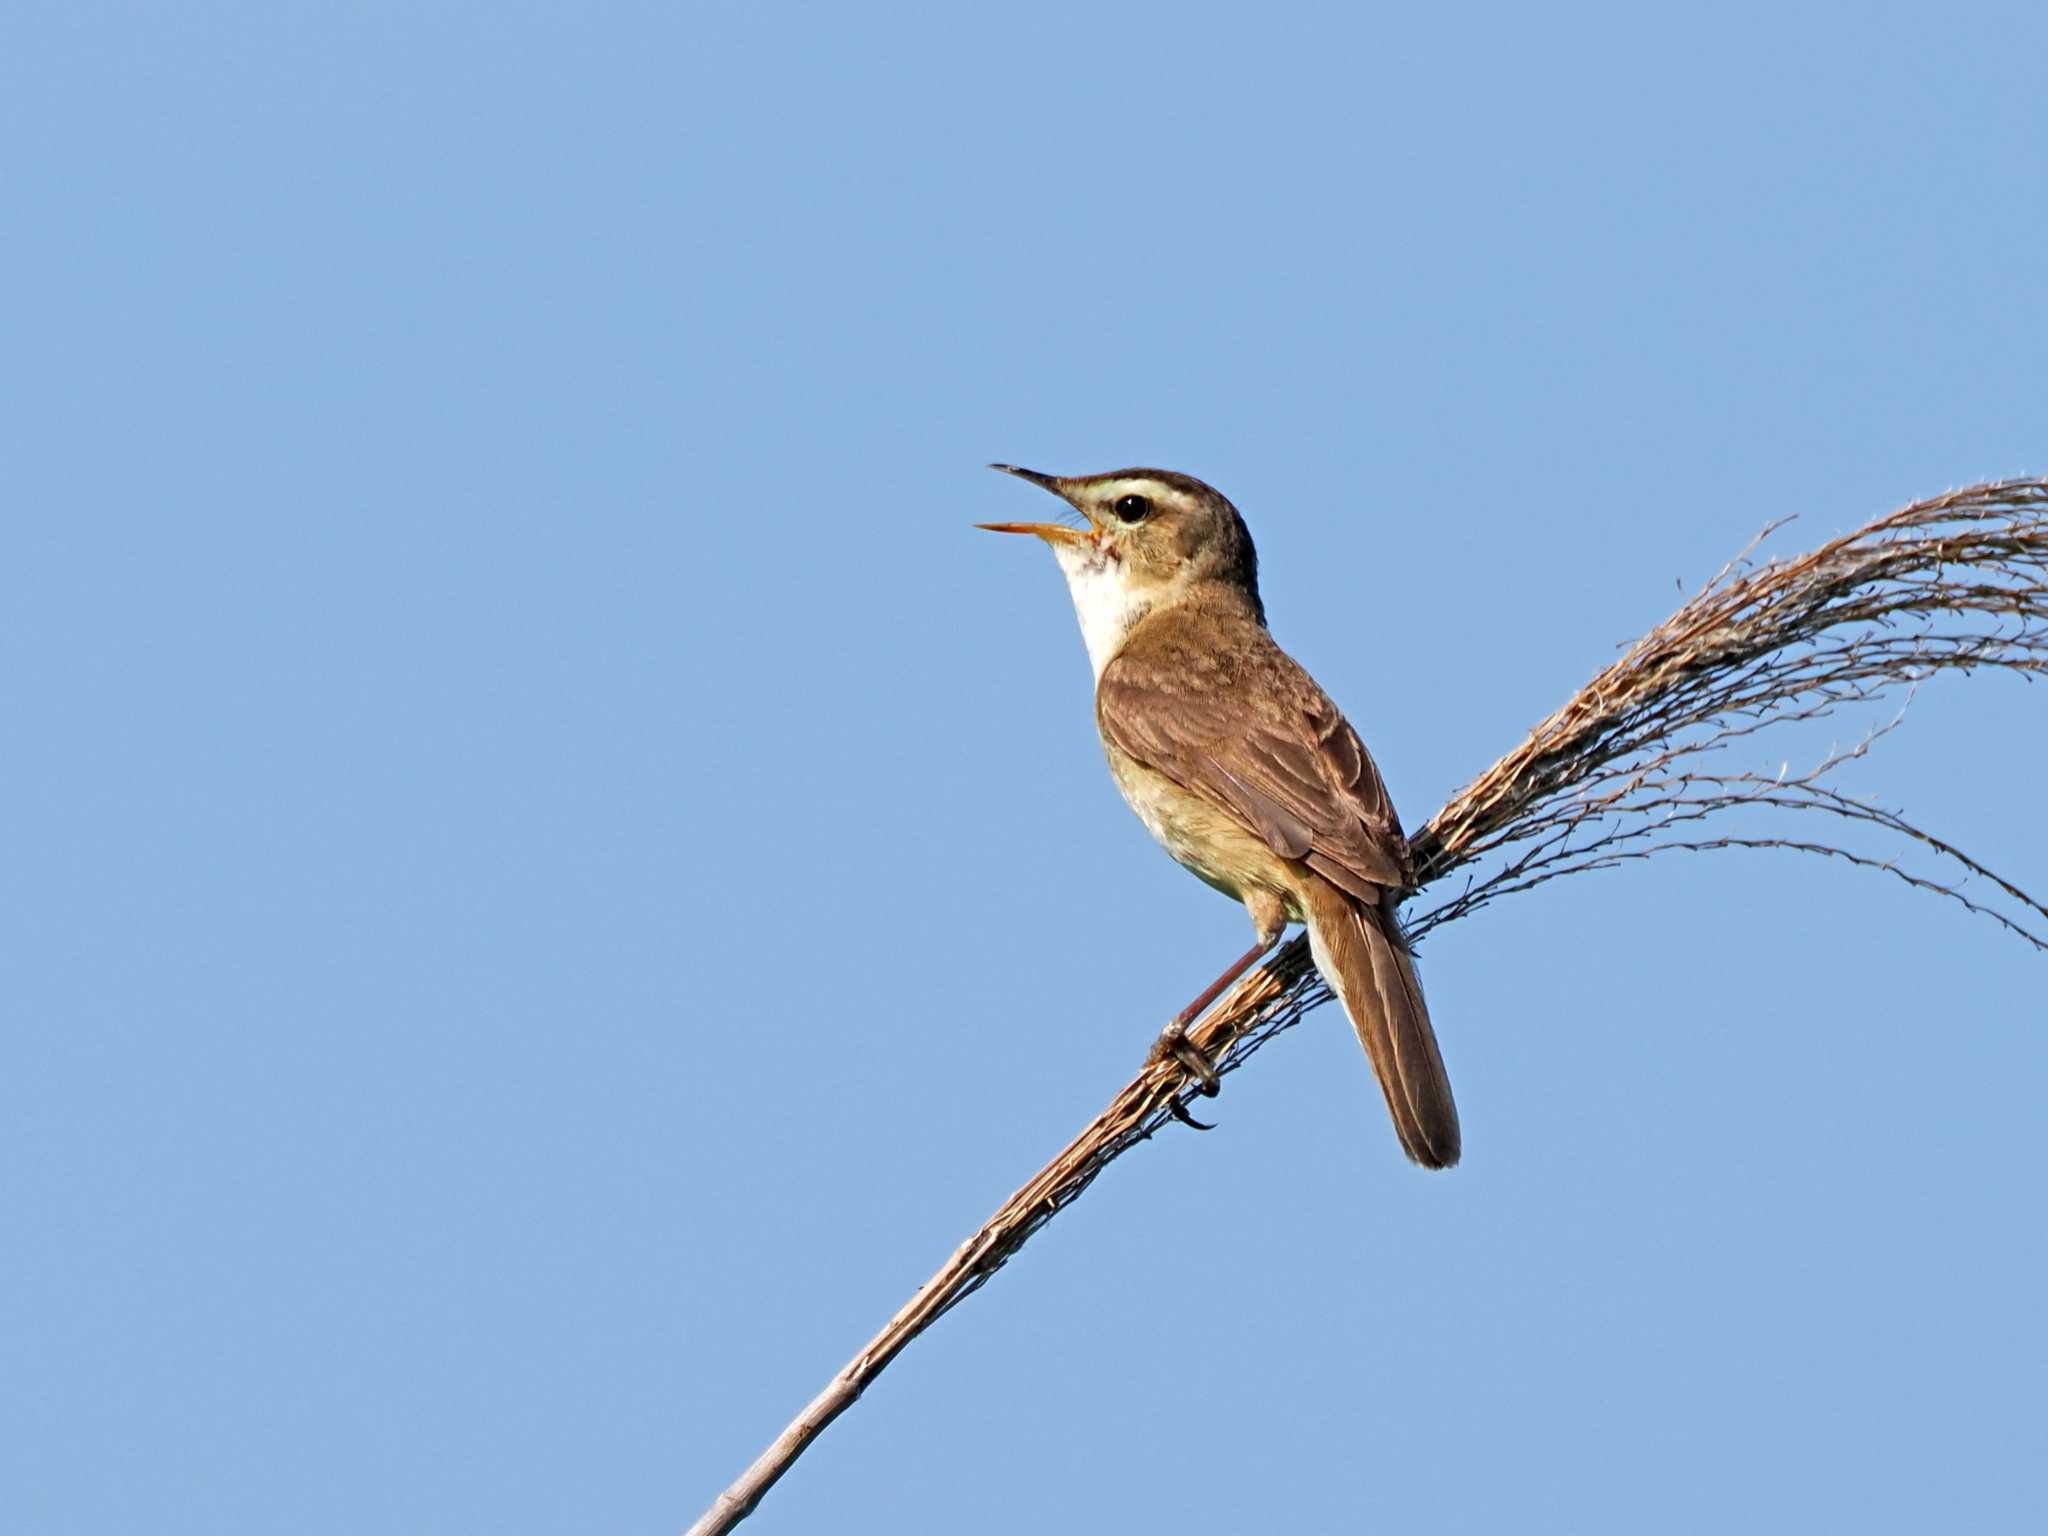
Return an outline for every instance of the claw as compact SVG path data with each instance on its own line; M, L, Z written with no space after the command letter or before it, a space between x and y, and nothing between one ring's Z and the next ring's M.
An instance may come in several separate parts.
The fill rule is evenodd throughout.
M1191 1128L1200 1131L1212 1130L1216 1128L1213 1123L1200 1121L1193 1116L1178 1097L1168 1099L1167 1108L1172 1117Z

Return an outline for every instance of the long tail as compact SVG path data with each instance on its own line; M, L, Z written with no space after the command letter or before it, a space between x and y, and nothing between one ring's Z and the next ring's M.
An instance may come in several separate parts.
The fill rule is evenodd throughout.
M1311 877L1304 892L1312 958L1350 1016L1384 1093L1403 1149L1412 1161L1429 1168L1448 1168L1459 1160L1461 1144L1458 1115L1419 982L1390 902L1369 907L1319 876Z

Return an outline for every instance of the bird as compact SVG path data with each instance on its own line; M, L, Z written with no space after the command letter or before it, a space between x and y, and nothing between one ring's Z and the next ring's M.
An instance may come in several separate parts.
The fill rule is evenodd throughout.
M1080 521L978 523L992 532L1033 536L1050 546L1069 587L1095 680L1095 718L1110 771L1125 801L1168 854L1207 884L1246 905L1256 944L1161 1032L1153 1056L1173 1055L1211 1093L1217 1084L1212 1066L1186 1037L1187 1027L1223 990L1271 950L1291 921L1305 925L1314 964L1351 1019L1385 1098L1398 1141L1409 1160L1428 1168L1448 1168L1460 1159L1462 1132L1446 1069L1396 908L1417 881L1409 845L1376 764L1343 713L1268 631L1253 540L1239 511L1221 492L1187 474L1149 467L1063 477L1001 463L989 466L1058 496Z

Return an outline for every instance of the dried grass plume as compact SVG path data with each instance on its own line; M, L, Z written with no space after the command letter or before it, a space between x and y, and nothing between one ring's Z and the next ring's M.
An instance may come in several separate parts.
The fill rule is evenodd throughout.
M1842 792L1830 780L1895 725L1897 717L1798 772L1743 770L1735 760L1760 734L1906 693L1937 673L1995 667L2031 677L2048 671L2048 481L2025 479L1978 485L1911 505L1795 558L1756 561L1754 545L1456 796L1411 840L1422 885L1436 900L1408 925L1416 938L1501 898L1562 877L1678 851L1773 849L1821 854L1884 873L1959 904L2040 949L2048 949L2048 908L2011 881L1894 811ZM1150 1064L1054 1159L1004 1203L693 1526L689 1536L730 1531L813 1440L917 1334L977 1289L1112 1161L1184 1112L1193 1088L1176 1063ZM1298 936L1231 990L1189 1033L1225 1073L1328 997Z

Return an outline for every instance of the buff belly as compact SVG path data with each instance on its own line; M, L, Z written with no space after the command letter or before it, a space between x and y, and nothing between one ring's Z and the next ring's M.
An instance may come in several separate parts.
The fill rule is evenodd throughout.
M1133 758L1105 739L1104 748L1113 777L1125 800L1150 833L1176 861L1212 887L1243 903L1249 890L1265 891L1281 897L1292 920L1301 921L1301 906L1295 895L1296 868L1230 815Z

